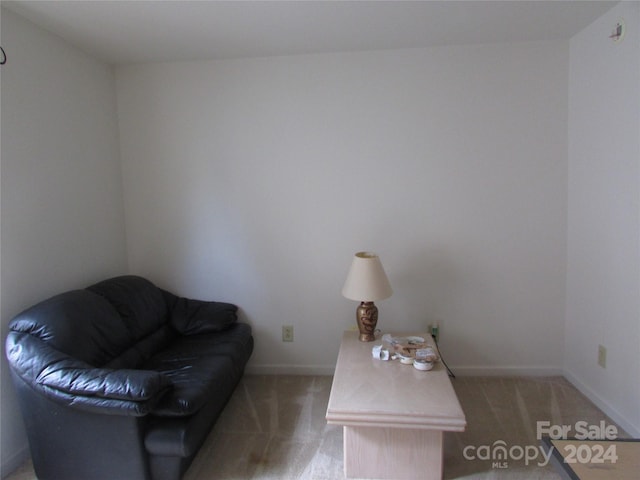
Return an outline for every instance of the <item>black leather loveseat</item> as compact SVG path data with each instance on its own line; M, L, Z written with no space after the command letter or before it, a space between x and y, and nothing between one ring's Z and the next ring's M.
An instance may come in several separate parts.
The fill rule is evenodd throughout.
M36 305L17 316L10 324L6 351L24 418L36 474L40 480L92 480L179 479L191 462L239 381L253 349L251 326L237 322L237 307L227 303L201 301L181 298L158 288L142 277L125 276L106 280L90 287L61 294Z

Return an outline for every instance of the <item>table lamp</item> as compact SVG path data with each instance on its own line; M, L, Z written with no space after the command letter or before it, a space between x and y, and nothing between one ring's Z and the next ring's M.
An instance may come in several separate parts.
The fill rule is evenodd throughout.
M344 297L361 302L356 312L357 322L360 334L359 341L371 341L375 340L374 334L378 317L378 310L373 301L388 298L393 292L378 255L368 252L357 252L354 257L342 291Z

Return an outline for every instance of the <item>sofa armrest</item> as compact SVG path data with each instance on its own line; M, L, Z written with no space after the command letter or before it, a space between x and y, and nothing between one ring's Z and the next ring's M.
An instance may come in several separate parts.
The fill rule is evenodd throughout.
M171 386L170 380L160 373L155 371L126 369L120 370L96 368L56 350L36 337L24 332L10 332L7 338L7 357L14 372L27 384L51 398L72 406L110 414L141 415L148 413L158 400Z
M163 290L162 292L168 307L172 326L183 335L189 335L219 332L227 329L237 321L237 313L238 307L230 303L198 300L179 297L169 292Z

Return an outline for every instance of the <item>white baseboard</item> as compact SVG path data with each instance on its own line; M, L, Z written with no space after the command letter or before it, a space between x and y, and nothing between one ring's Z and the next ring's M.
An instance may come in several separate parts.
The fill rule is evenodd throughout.
M5 478L16 470L23 465L24 462L28 460L30 453L28 445L26 445L16 453L4 461L0 467L0 478Z
M505 367L485 366L456 366L450 367L455 375L466 376L563 376L563 369L552 367L513 367L509 366ZM335 365L298 365L270 364L268 365L248 365L246 369L246 374L261 375L333 375L335 369Z
M269 365L248 365L245 372L250 375L313 375L332 376L334 373L335 365L294 365L273 364Z
M450 368L455 375L464 376L502 376L506 377L521 376L563 376L562 369L554 367L538 367L492 366L451 366Z
M607 415L630 435L635 438L640 438L640 426L631 424L630 422L605 400L584 384L579 379L569 372L565 370L564 374L565 378Z

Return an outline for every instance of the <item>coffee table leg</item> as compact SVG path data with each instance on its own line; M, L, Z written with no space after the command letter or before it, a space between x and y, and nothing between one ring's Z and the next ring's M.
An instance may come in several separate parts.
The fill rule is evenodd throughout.
M443 471L443 431L431 430L344 426L344 468L346 478L406 479L411 480L419 479L430 480L441 480Z

